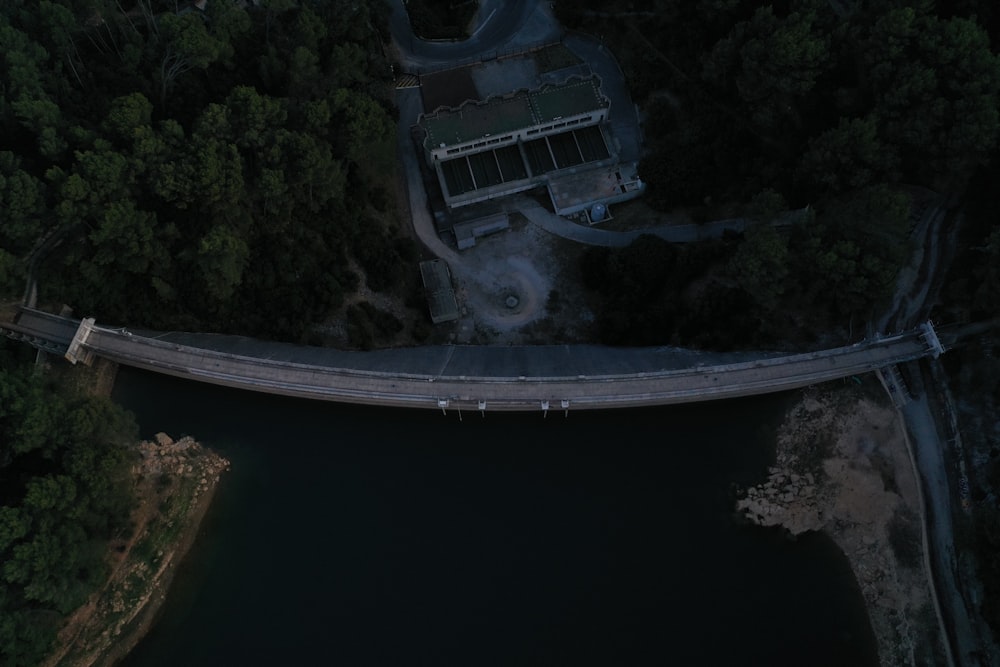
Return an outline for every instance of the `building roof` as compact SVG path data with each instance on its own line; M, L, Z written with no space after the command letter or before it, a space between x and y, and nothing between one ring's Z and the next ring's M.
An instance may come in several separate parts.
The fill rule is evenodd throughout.
M528 98L537 124L543 123L607 107L607 100L601 95L598 82L595 78L583 80L574 80L559 86L547 86L529 94Z
M438 259L421 262L419 266L432 321L435 324L459 319L459 311L456 296L451 283L450 270L444 261Z
M428 133L428 146L452 145L487 136L498 135L533 125L533 117L526 93L519 93L512 97L494 97L484 102L472 102L464 104L455 109L440 111L424 119L422 123Z
M427 133L427 148L454 145L489 136L496 136L559 119L606 108L610 102L600 93L600 80L595 76L584 79L574 79L562 84L550 84L533 91L520 91L504 96L495 96L481 102L468 102L456 108L439 110L421 118L420 123Z

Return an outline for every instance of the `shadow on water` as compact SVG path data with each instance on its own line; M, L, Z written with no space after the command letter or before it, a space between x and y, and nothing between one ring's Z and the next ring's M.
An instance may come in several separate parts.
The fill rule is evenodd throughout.
M170 665L613 665L876 665L875 642L848 562L829 539L815 534L793 542L778 532L738 525L732 518L732 486L761 480L773 454L773 432L790 397L784 395L668 408L569 414L466 414L378 409L289 399L208 386L122 368L114 398L135 413L146 437L162 430L175 437L188 433L232 459L195 548L180 571L158 624L125 663L128 667Z

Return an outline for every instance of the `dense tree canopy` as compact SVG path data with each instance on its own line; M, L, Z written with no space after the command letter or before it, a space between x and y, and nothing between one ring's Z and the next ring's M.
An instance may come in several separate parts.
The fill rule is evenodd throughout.
M614 46L639 101L649 105L647 134L653 149L640 168L654 191L653 201L664 207L702 203L706 198L744 201L766 186L780 191L793 205L814 202L825 196L881 183L913 183L938 188L955 188L996 149L1000 130L1000 60L994 47L998 38L996 4L985 0L950 3L882 1L786 0L782 2L651 0L623 3L589 0L556 2L557 10L572 25L604 35Z
M295 339L337 307L358 279L348 266L360 254L382 253L387 263L413 255L398 238L397 222L383 192L394 186L394 111L388 97L390 72L382 44L387 5L382 0L317 2L270 1L257 6L211 0L203 10L166 0L17 2L4 3L0 19L0 177L0 280L5 292L17 290L32 251L46 241L46 253L40 268L43 295L111 321L169 328L192 327ZM398 272L373 279L378 288L393 289ZM372 209L372 194L382 211Z
M107 399L69 397L5 359L0 367L0 663L14 667L36 665L47 650L63 617L81 604L107 574L105 558L108 540L126 530L133 495L128 479L128 446L137 433L131 418Z
M836 324L857 332L891 290L900 267L907 259L912 185L959 193L974 174L997 155L1000 138L1000 27L995 3L984 0L942 3L925 0L782 1L712 0L556 1L556 11L570 25L601 35L618 57L643 110L648 151L640 165L651 205L666 210L683 207L702 220L718 202L734 204L764 220L749 202L769 192L792 208L811 207L810 222L779 230L761 225L723 245L716 264L703 267L687 291L666 287L667 305L634 304L647 319L652 311L670 313L649 330L627 327L615 289L626 289L628 278L611 276L599 285L602 335L607 342L673 341L694 344L741 345L816 335ZM991 303L995 273L986 262L978 272L977 313ZM582 270L603 276L598 253L591 253ZM742 331L730 341L704 332L699 327ZM995 236L986 235L980 255L994 257ZM675 250L652 260L670 266ZM779 319L786 324L779 333L768 323Z
M666 343L726 349L753 346L770 346L791 341L807 342L833 329L849 329L853 322L856 332L890 296L899 267L909 254L910 196L884 186L874 186L828 200L819 210L800 212L794 225L775 227L771 222L782 201L769 191L755 198L759 219L739 240L735 235L715 242L676 247L648 235L622 250L592 249L585 254L581 267L583 280L597 294L598 326L602 341L610 344L649 345Z

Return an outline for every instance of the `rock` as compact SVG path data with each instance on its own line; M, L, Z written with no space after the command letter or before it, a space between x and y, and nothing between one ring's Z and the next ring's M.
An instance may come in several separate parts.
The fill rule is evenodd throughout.
M168 446L174 444L174 441L166 433L160 432L154 436L157 443L162 446Z

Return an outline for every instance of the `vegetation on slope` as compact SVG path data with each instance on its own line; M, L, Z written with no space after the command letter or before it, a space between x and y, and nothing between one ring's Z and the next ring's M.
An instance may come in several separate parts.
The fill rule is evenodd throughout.
M409 251L393 216L395 113L388 96L390 69L382 44L387 5L382 0L313 2L274 0L244 9L234 2L210 1L203 12L168 0L109 1L4 2L0 22L0 170L0 282L5 292L19 291L32 251L45 241L41 273L42 296L100 316L102 320L153 327L234 332L295 340L337 308L359 282L349 263L353 257L365 268L391 265ZM398 271L374 278L379 289L392 289L399 281Z
M105 557L109 541L128 532L128 521L133 497L128 477L129 457L127 446L135 440L136 428L130 416L107 399L66 395L31 373L30 368L17 366L7 358L0 367L0 663L11 667L36 665L48 650L64 617L84 602L107 576L108 566Z
M557 12L569 25L603 36L620 58L636 99L646 107L650 153L640 167L654 203L667 207L715 201L745 201L768 187L782 194L795 208L827 197L881 183L909 183L942 189L983 161L995 150L1000 132L1000 60L994 51L999 33L996 5L988 0L953 3L889 0L785 0L768 4L753 0L643 0L625 3L585 0L556 2ZM615 11L626 3L631 11Z
M643 0L629 2L557 1L557 14L569 25L599 35L616 53L644 111L648 153L639 165L651 205L668 211L682 206L697 217L708 215L713 204L752 202L750 214L766 224L777 200L793 210L808 206L816 218L783 232L758 229L711 250L667 248L639 253L656 271L667 273L666 282L634 288L646 269L629 261L609 275L600 257L621 254L593 251L583 270L598 289L602 341L620 344L669 342L717 347L756 345L782 339L809 340L837 326L844 334L863 331L875 308L890 291L897 271L907 259L909 195L919 186L940 192L961 192L972 174L996 154L1000 132L1000 12L988 1L947 2L787 0L767 4L750 0ZM712 264L685 262L684 257L711 254ZM682 272L669 270L679 256ZM626 325L633 309L639 317Z
M677 246L646 235L625 249L589 248L580 267L584 282L596 294L599 335L604 343L619 345L673 344L722 350L775 345L789 341L810 343L831 329L860 332L875 307L892 292L898 267L908 257L909 197L884 186L876 186L829 200L820 210L803 212L789 228L771 226L771 214L764 213L742 238L732 235L721 240Z

